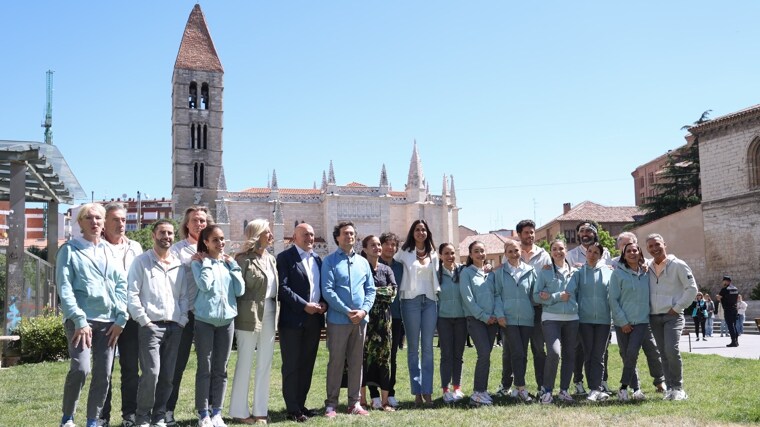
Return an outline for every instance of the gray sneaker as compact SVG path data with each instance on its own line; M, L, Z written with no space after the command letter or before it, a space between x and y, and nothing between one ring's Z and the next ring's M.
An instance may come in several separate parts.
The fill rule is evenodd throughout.
M578 382L576 383L575 384L575 393L573 394L580 395L587 395L587 393L584 387L583 382Z

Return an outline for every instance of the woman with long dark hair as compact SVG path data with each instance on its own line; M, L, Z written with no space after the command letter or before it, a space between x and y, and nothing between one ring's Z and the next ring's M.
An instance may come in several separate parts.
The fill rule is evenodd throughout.
M198 363L196 372L195 403L199 418L199 427L217 427L225 425L221 415L227 383L227 365L232 346L234 327L234 319L237 314L237 304L236 297L242 296L245 289L240 267L235 260L224 252L225 242L224 233L218 225L209 225L201 231L196 253L193 257L191 267L198 290L194 303L195 313L195 343Z
M467 323L462 302L460 272L462 267L456 263L456 251L452 243L444 243L439 246L438 250L441 259L439 264L438 277L440 285L438 321L437 326L441 356L440 357L440 374L444 402L453 403L461 400L464 396L461 390L461 383L464 348L467 334Z
M408 345L407 359L412 393L415 397L415 404L420 405L432 406L432 394L434 365L433 352L433 340L437 319L437 294L440 289L437 272L439 262L430 230L424 219L418 219L412 223L401 250L393 257L404 265L404 274L399 288L402 314Z
M461 286L460 290L465 313L467 317L467 328L475 346L477 355L474 377L473 392L469 402L474 405L491 405L493 401L487 391L490 368L490 357L497 330L496 297L493 281L487 280L489 274L484 271L485 259L485 245L479 241L473 241L468 248L469 253L466 266L460 273Z
M649 330L650 298L648 273L644 265L644 257L637 243L628 243L623 250L618 268L613 271L609 286L609 303L620 353L623 363L623 371L621 377L621 386L618 392L618 399L622 401L646 399L641 389L636 366L638 357L644 339L648 338ZM633 389L633 393L629 394L629 386Z
M565 259L566 249L564 240L557 239L551 243L550 250L552 264L550 269L543 269L538 272L536 284L533 291L533 300L543 306L541 323L547 351L547 357L545 361L542 390L540 400L541 404L549 404L553 402L552 392L561 355L560 391L556 397L563 402L573 402L573 398L568 391L572 378L575 360L575 353L578 329L578 305L576 299L576 283L569 281L574 270Z

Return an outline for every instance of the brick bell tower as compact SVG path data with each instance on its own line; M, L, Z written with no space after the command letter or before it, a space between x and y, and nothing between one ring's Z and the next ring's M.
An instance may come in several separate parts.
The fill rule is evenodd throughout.
M188 206L195 205L206 205L217 220L223 222L227 212L218 212L217 206L224 195L226 188L222 161L223 147L223 68L218 56L201 8L197 3L189 15L176 59L172 79L172 185L173 217L180 218Z

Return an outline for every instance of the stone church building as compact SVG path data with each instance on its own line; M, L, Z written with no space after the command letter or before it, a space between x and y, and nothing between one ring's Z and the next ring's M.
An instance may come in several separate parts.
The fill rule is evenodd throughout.
M408 175L404 191L392 191L384 165L378 165L378 185L370 186L354 182L343 185L337 184L334 166L331 162L319 188L279 188L275 171L266 187L256 187L235 191L227 190L223 164L223 109L224 69L218 56L201 8L196 4L189 16L176 59L172 80L172 198L175 218L179 218L188 206L199 204L210 208L217 223L223 227L233 249L244 239L244 226L253 219L264 218L269 220L275 239L275 253L288 247L295 226L302 221L312 225L317 237L316 251L323 256L335 248L331 230L340 220L351 220L356 224L359 237L391 231L404 239L411 223L419 217L428 221L435 242L458 242L458 212L453 177L443 176L441 195L431 194L428 182L425 178L417 146L413 146Z

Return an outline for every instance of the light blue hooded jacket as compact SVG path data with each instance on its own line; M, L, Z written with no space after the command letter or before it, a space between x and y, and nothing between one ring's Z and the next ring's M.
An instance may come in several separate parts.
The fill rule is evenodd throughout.
M626 267L621 264L612 273L609 286L609 303L614 324L617 327L621 327L627 324L633 325L649 323L650 308L649 275L642 270L635 272Z
M537 278L535 269L531 266L526 264L527 269L516 282L507 268L508 263L503 265L489 274L488 280L493 283L497 297L498 304L496 304L497 318L505 318L508 326L534 326L534 311L531 296Z
M190 264L198 291L195 299L194 308L195 319L199 320L217 327L229 325L237 315L237 302L236 297L243 296L245 289L244 283L241 273L241 269L234 259L226 261L204 257L202 261L195 260Z
M537 279L532 294L534 302L543 305L543 313L549 313L567 315L574 315L578 313L578 304L576 298L576 284L570 281L570 274L572 274L572 270L566 275L554 268L538 270ZM562 301L560 295L562 291L567 291L570 295L568 301ZM539 295L542 291L550 294L550 298L546 300L541 299Z
M119 266L110 256L106 256L105 271L101 271L96 261L84 252L85 247L79 240L74 239L63 244L57 252L56 263L56 276L57 288L64 319L72 321L78 330L88 325L88 320L103 322L112 322L124 328L128 318L127 309L127 282L123 267ZM96 249L105 251L105 247Z
M611 319L608 294L609 284L613 271L609 266L599 263L596 267L592 267L586 264L574 272L570 280L574 285L577 295L579 318L579 323L610 325Z
M475 265L469 265L461 270L460 275L460 283L459 288L461 295L465 316L471 316L483 322L487 322L491 316L496 316L496 297L493 282L489 282L487 278L489 275L480 270Z

